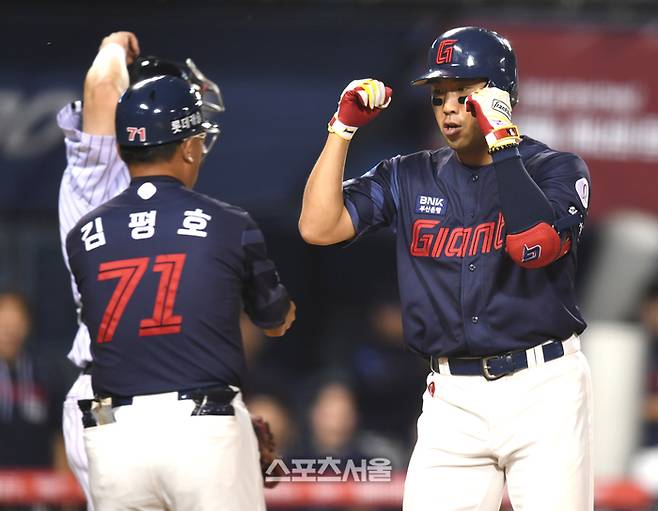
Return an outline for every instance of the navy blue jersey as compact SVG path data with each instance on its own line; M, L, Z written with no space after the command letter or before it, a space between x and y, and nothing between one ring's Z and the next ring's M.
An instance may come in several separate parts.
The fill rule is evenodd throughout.
M574 287L577 253L577 241L583 222L571 222L571 248L567 254L549 265L538 269L526 269L515 264L505 251L505 223L498 194L496 177L491 164L474 169L461 164L453 150L447 147L434 151L424 151L383 161L364 176L344 182L344 198L358 237L384 226L390 226L396 234L398 280L406 341L412 350L424 356L482 356L531 347L550 339L562 339L583 331L586 325L577 306ZM552 150L540 142L524 137L519 148L526 170L549 200L559 220L569 217L585 219L589 199L590 177L585 163L575 155Z
M254 221L243 210L187 189L173 177L158 176L134 179L123 193L84 216L67 235L66 246L71 270L82 297L82 318L90 331L93 357L92 382L96 393L129 396L195 388L221 384L240 385L245 366L239 324L240 311L244 308L257 326L268 328L282 324L290 304L287 292L281 284L273 263L267 258L263 236Z

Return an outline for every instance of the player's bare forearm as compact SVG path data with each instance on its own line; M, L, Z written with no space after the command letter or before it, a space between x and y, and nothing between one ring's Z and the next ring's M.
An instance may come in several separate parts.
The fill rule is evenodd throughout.
M336 243L352 238L355 234L354 228L348 213L344 206L342 185L345 162L350 142L330 132L324 148L312 170L307 182L304 193L302 209L299 221L299 230L304 240L310 244L325 245Z
M83 121L83 131L90 134L99 135L114 135L114 115L117 102L121 94L125 91L129 84L127 65L131 64L139 54L139 44L135 35L129 32L116 32L104 38L101 44L97 55L86 75L84 86Z
M351 81L340 95L337 110L328 123L329 135L324 148L309 177L304 194L302 210L299 222L299 230L304 240L310 244L329 245L353 238L356 233L350 216L344 205L342 185L345 163L350 141L358 129L372 121L390 104L392 92L383 82L368 78Z

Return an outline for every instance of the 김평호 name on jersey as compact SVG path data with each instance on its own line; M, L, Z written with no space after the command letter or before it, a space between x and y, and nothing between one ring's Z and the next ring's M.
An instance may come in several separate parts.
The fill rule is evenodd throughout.
M129 213L129 222L127 223L132 239L137 240L151 238L155 233L156 228L157 210L152 210L132 213ZM198 208L192 211L185 211L181 220L181 227L175 231L179 235L205 237L207 236L206 228L208 223L213 217L204 213L202 209ZM100 216L85 224L81 229L82 234L81 238L87 252L106 244L107 242L103 227L102 219Z

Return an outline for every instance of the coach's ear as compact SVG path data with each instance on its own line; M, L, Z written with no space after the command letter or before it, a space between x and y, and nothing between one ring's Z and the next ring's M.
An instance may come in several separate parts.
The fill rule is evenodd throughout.
M179 167L176 171L183 182L188 188L193 188L197 180L200 166L203 159L203 139L197 135L184 139L179 146L173 158L176 162L175 166Z
M186 166L193 163L193 156L191 148L191 137L181 140L176 152L173 156L172 161L176 161L179 165L181 162Z
M183 140L180 147L182 158L186 164L191 165L200 164L203 156L203 138L197 135L194 135Z

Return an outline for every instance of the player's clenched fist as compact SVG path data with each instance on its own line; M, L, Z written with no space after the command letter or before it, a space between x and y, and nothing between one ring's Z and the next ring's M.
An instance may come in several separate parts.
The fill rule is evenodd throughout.
M113 44L119 45L125 52L126 64L129 65L140 55L140 49L138 40L134 33L126 31L118 31L120 32L115 32L105 37L102 41L99 50L102 50L103 48Z
M520 141L519 129L512 122L512 111L509 93L494 87L486 87L470 94L466 100L466 107L476 119L488 145L490 153L507 147L517 146Z
M341 94L338 104L338 109L328 124L328 130L346 140L350 140L358 129L371 121L385 108L391 103L392 89L380 81L369 79L360 79L350 82Z

